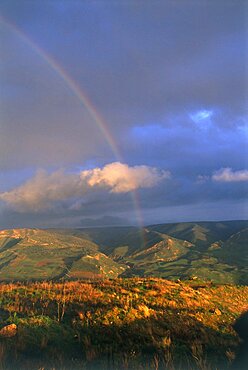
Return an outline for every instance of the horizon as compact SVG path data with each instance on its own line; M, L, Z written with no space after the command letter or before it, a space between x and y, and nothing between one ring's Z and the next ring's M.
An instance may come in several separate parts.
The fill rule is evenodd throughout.
M12 229L21 229L19 230L25 229L30 230L34 229L41 230L58 230L85 229L97 229L118 228L133 228L137 229L141 228L141 226L133 224L134 225L129 224L125 225L104 225L86 226L64 227L44 227L46 228L38 227L16 227ZM180 224L196 224L209 223L213 223L244 222L248 222L248 219L231 219L226 220L214 220L188 221L168 222L142 225L142 228L153 226ZM0 231L9 230L13 228L9 228L3 229L1 227Z

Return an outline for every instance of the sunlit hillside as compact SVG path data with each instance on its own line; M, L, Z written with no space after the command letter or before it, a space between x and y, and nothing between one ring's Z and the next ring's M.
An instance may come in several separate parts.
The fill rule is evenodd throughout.
M240 338L233 328L234 321L248 310L248 287L200 285L194 281L189 284L158 279L143 279L137 278L87 283L79 282L55 283L50 282L21 284L0 284L1 297L0 324L0 368L6 370L23 369L62 369L72 370L87 369L136 369L145 370L152 369L187 370L197 369L208 370L212 369L221 370L240 364ZM237 366L231 368L237 370Z
M100 279L122 277L148 277L152 276L175 280L197 279L201 281L210 281L223 284L248 284L248 221L230 221L228 222L212 222L165 224L148 226L143 229L132 227L116 227L77 229L17 229L0 231L0 281L33 281L69 279Z

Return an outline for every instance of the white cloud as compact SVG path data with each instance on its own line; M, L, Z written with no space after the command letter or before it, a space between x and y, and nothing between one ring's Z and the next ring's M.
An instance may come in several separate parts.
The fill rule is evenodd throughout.
M155 168L142 165L143 166L138 166L130 167L127 165L119 162L115 162L107 165L102 169L98 168L92 170L86 171L81 172L81 179L84 179L91 186L99 186L106 187L110 188L110 191L116 193L123 193L132 191L139 188L149 188L155 186L161 179L170 177L170 173L168 171L164 171L160 172Z
M104 168L97 168L80 172L75 174L68 174L61 170L55 172L50 174L42 170L38 171L35 176L24 184L7 192L0 193L0 199L16 210L21 212L32 211L38 211L51 208L54 204L54 202L58 202L78 199L82 197L87 193L96 188L101 188L114 193L124 193L133 191L139 188L149 188L154 186L163 179L171 177L169 171L160 171L156 168L145 166L139 166L129 167L128 165L117 162L106 165Z
M233 171L231 168L222 168L214 173L212 176L212 180L214 181L223 182L235 182L248 181L248 170Z
M0 195L0 199L4 201L18 211L28 211L26 210L36 211L49 208L52 206L52 202L58 201L81 195L85 189L78 175L66 174L61 170L55 172L50 174L43 170L39 170L33 178L29 180L24 184L7 192L1 193Z

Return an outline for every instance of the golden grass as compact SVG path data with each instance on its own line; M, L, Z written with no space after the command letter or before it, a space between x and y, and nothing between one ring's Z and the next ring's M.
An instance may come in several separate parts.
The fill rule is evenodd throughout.
M21 361L22 355L29 364L39 360L35 357L30 357L28 352L36 351L44 369L66 367L66 359L75 358L81 367L92 368L100 363L103 369L135 368L180 369L218 369L222 362L227 365L235 358L239 343L239 338L232 326L236 319L244 312L248 310L248 286L216 286L208 285L200 287L194 286L190 283L174 282L152 278L143 279L135 278L87 282L62 282L20 283L0 284L1 309L10 316L7 320L0 322L1 327L10 322L17 323L18 335L6 344L0 337L2 362L7 370L8 362L16 364L21 369L23 365Z

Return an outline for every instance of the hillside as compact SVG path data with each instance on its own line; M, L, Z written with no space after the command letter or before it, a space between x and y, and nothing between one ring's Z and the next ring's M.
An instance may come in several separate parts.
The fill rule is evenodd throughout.
M78 278L114 277L123 272L124 268L99 251L98 245L86 239L79 238L69 235L44 230L32 229L15 229L13 230L5 230L0 232L0 280L8 281L15 280L37 280L58 279L63 277Z
M239 350L240 338L232 327L237 319L236 329L243 337L239 322L244 322L246 315L241 321L240 316L245 315L248 308L248 287L224 286L195 286L194 282L188 284L181 282L177 283L160 279L143 279L137 278L99 281L89 283L77 282L55 283L49 282L21 284L0 284L1 299L0 320L0 328L1 368L5 370L21 369L90 370L114 370L135 369L145 370L158 369L179 370L208 369L225 370L229 369L236 370L241 369L243 358Z
M226 222L209 222L166 224L148 226L141 230L135 227L120 227L77 229L49 229L45 230L33 229L17 229L0 231L0 281L31 280L86 279L97 279L138 276L142 277L147 276L161 277L174 280L183 279L211 280L216 283L241 284L248 284L248 221L228 221Z
M248 227L248 221L242 221L204 222L195 222L175 223L169 224L153 225L149 227L149 230L161 232L166 233L176 238L181 239L185 239L200 246L207 246L219 240L225 241L234 234Z

